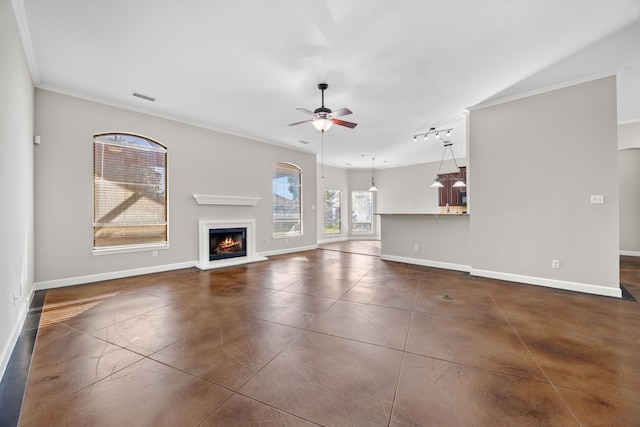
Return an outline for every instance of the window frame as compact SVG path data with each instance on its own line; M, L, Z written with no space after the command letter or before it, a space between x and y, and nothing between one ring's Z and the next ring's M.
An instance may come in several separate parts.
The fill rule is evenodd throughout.
M343 234L343 227L342 214L343 194L342 190L336 190L324 189L323 192L323 236L338 236ZM327 233L327 215L326 217L327 209L327 192L332 192L337 193L338 209L337 221L338 227L338 232L333 232ZM330 208L335 209L335 204Z
M303 210L303 172L301 168L294 164L289 162L275 162L272 167L272 178L271 182L272 188L272 239L285 239L293 237L301 237L304 233ZM278 209L281 205L276 205L277 195L274 179L275 179L278 170L281 172L286 171L290 172L294 171L297 172L298 180L298 189L299 195L297 216L298 230L293 232L276 232L276 211L280 211L283 209Z
M124 132L107 132L95 134L93 138L93 212L93 225L92 229L93 243L92 255L106 255L111 254L161 250L170 248L169 237L169 206L168 175L168 150L166 146L151 138L139 134ZM164 240L146 243L142 242L108 245L96 245L96 232L101 223L97 222L97 211L98 199L100 196L97 186L96 163L96 149L99 144L125 147L130 149L132 148L147 151L159 152L164 154L164 163L163 178L164 194L163 207L164 222L155 221L155 224L144 224L144 219L136 226L163 226L164 230L163 234ZM142 146L134 147L134 144L121 141L117 141L118 136L125 138L129 137L146 142L148 146ZM114 139L109 142L108 137L113 137Z
M373 196L373 192L369 191L357 190L351 191L351 204L350 229L352 234L374 234L374 225L373 202L374 204ZM355 213L354 208L354 202L356 193L368 194L369 198L370 206L370 218L368 222L364 222L360 221L356 222L353 218ZM370 230L360 230L354 229L354 224L366 224L370 224Z

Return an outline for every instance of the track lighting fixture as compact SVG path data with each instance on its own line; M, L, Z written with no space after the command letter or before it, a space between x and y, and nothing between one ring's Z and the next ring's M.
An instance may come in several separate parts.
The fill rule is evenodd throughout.
M413 141L416 142L418 136L423 136L425 141L428 140L428 136L431 134L435 135L436 139L441 139L442 137L441 133L445 133L446 137L450 137L453 129L452 128L444 129L437 130L436 128L432 127L427 132L423 133L415 134L413 137Z

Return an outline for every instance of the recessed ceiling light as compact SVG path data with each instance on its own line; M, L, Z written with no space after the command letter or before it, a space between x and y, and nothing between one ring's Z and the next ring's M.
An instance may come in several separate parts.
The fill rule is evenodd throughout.
M139 92L134 92L133 91L132 96L136 97L152 102L153 102L157 99L150 96L138 93Z

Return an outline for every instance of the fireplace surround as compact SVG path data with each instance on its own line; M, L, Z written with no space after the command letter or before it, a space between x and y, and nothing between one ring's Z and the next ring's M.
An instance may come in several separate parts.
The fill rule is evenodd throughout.
M198 227L199 239L199 259L196 267L202 270L206 270L262 261L267 260L267 257L257 256L255 250L255 219L240 219L236 220L226 219L200 219Z

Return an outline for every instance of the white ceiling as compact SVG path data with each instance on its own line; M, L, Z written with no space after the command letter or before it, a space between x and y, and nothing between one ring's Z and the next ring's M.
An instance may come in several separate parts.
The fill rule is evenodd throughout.
M412 142L412 135L432 128L455 127L451 139L461 158L465 152L465 108L595 75L625 70L624 108L619 119L640 119L640 97L628 94L640 88L640 0L402 0L271 0L267 1L165 0L13 0L36 87L62 92L266 142L320 154L320 134L308 123L292 127L286 125L309 118L295 108L315 109L321 105L317 83L328 82L324 105L334 110L347 106L354 114L342 118L359 124L354 130L334 125L325 135L324 163L343 168L371 168L371 158L376 157L376 167L393 167L439 160L443 150L440 142ZM135 91L158 99L153 103L131 96Z

